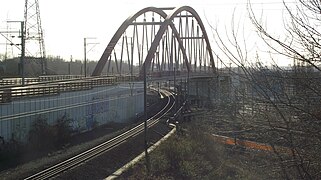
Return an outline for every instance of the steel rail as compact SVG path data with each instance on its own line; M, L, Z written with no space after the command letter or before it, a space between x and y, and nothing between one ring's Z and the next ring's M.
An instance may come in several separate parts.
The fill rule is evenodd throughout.
M105 152L114 148L118 146L124 142L129 138L134 137L143 132L144 128L144 123L140 123L140 124L121 134L109 140L94 147L64 161L57 164L39 172L35 174L25 178L25 180L34 179L47 179L59 174L67 170L77 166L82 163L100 155ZM174 107L175 103L174 99L175 99L174 95L170 92L165 90L160 90L161 93L168 98L166 105L157 113L147 120L148 124L148 127L151 127L159 122L162 117L166 114Z

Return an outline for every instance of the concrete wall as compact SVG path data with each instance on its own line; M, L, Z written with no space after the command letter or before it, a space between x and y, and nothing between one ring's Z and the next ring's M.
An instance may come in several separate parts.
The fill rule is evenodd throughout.
M33 123L36 119L41 118L46 119L48 123L52 125L56 123L57 119L66 116L71 119L71 124L70 124L75 131L86 131L92 129L94 125L101 125L110 122L126 122L136 117L136 114L143 112L143 84L139 82L135 82L133 83L123 83L116 85L103 87L99 87L89 90L62 93L56 96L51 96L35 98L26 98L8 103L0 104L0 135L6 141L13 139L17 141L26 141L28 138L28 134Z

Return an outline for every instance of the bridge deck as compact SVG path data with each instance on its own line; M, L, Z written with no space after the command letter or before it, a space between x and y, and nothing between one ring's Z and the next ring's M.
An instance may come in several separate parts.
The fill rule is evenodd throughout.
M112 85L117 83L135 81L139 80L138 76L123 75L113 76L85 77L79 75L75 76L71 75L56 75L54 76L41 76L37 78L26 78L25 86L21 86L21 78L8 78L0 80L0 103L7 103L20 98L24 98L56 95L63 92L78 91L88 90L95 87ZM148 76L148 81L151 80L155 82L159 81L163 81L174 80L174 72L167 71L160 73L154 72ZM212 78L214 74L208 73L190 73L190 78ZM188 76L187 72L182 72L176 71L176 80L182 79L186 79Z
M0 84L8 84L11 86L0 86L0 103L7 103L13 100L26 97L34 97L45 96L56 95L62 92L78 91L87 90L91 89L95 87L112 85L120 82L136 80L138 78L134 76L119 76L115 77L107 76L103 76L95 78L89 77L91 78L85 78L79 79L80 76L75 79L64 79L60 77L51 76L53 77L46 76L48 77L35 78L27 84L24 86L16 85L15 83L19 82L19 78L13 78L2 80L1 79ZM34 79L38 79L36 82ZM38 81L39 80L45 80L43 81Z

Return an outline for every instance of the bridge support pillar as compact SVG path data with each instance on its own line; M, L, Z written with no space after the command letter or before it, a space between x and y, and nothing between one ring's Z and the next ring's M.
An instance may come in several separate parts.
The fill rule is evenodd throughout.
M209 107L216 103L217 103L218 97L217 78L213 77L193 77L195 78L190 78L190 81L188 87L188 94L191 104L195 104L200 107Z

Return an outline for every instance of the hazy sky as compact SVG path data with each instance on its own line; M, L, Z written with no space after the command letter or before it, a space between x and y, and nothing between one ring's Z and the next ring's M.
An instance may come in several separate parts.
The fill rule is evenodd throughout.
M45 37L45 43L47 55L60 56L68 60L72 54L74 59L83 59L83 37L96 37L97 39L89 41L98 43L88 55L88 59L93 60L98 60L109 41L118 28L126 18L141 9L148 6L163 7L175 7L185 5L192 6L200 15L206 27L213 44L213 39L206 19L206 17L211 25L219 27L224 35L225 29L229 30L233 11L235 11L236 17L245 28L245 37L249 37L253 46L256 44L255 33L253 28L249 21L247 15L246 6L247 0L157 0L116 0L112 1L100 0L61 0L49 1L39 0L42 23ZM271 31L278 33L282 27L282 13L283 7L282 0L274 0L270 1L262 0L251 0L254 8L260 16L263 10L263 19L272 24L272 26L268 26ZM24 8L25 0L0 0L0 31L6 30L6 20L23 20ZM0 44L0 54L4 54L5 46ZM4 38L0 36L0 43L6 43Z

